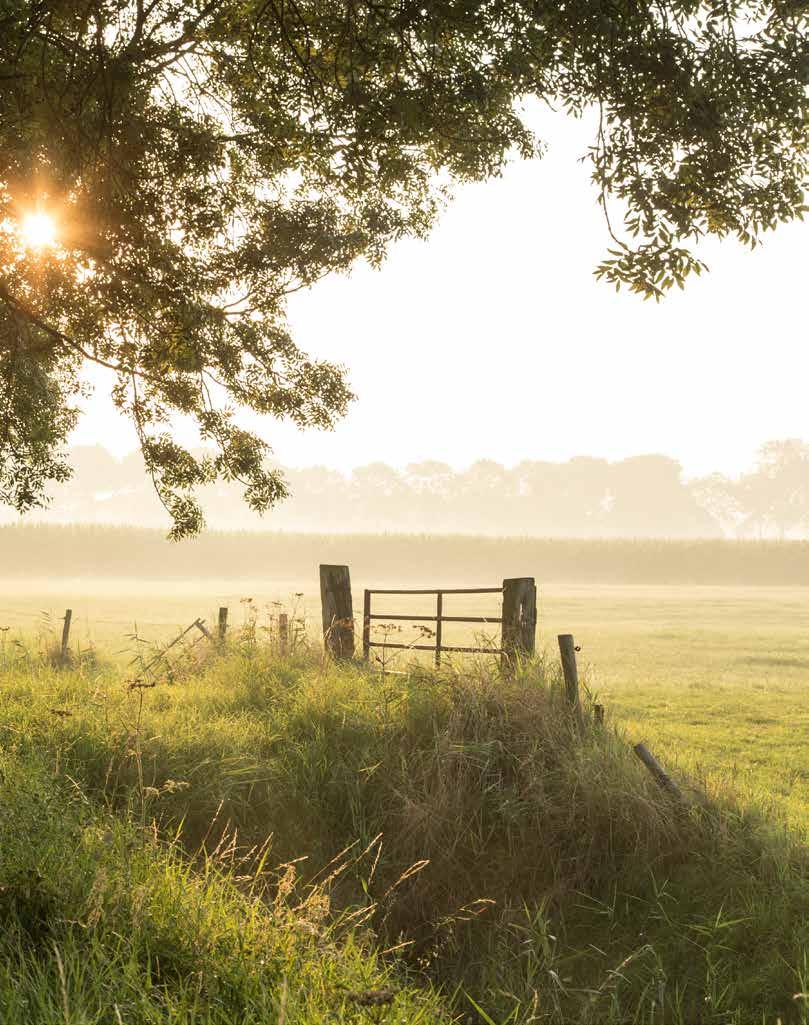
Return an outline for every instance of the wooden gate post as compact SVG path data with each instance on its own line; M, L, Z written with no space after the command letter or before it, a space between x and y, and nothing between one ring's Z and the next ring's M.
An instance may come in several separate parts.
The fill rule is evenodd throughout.
M504 674L512 673L518 659L534 654L537 617L536 587L534 578L511 578L503 580L503 595L501 645L503 653L501 657L501 668Z
M320 565L320 581L324 642L326 650L336 659L348 659L354 656L354 634L353 611L349 567L337 565Z

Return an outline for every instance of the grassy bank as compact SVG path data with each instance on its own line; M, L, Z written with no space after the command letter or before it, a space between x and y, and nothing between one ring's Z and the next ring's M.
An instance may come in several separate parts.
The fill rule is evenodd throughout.
M809 541L640 540L385 534L316 534L277 532L208 532L194 540L172 545L160 530L122 527L33 525L0 527L0 561L4 578L104 578L290 580L303 589L316 580L318 563L349 563L355 576L377 584L418 580L424 586L447 584L482 586L512 576L534 575L539 580L572 583L641 584L808 585L809 581ZM425 581L425 567L429 568L430 579Z
M774 800L793 826L809 836L809 687L809 644L805 629L806 592L799 588L648 587L644 586L554 587L540 583L539 644L555 650L557 633L572 632L581 646L579 665L589 684L638 739L649 738L664 759L676 758L692 772L720 786L727 780L750 801ZM30 657L59 645L64 607L73 608L71 648L75 655L93 646L124 665L150 646L132 639L134 632L151 642L168 641L200 614L215 625L217 605L229 605L231 630L238 633L256 616L256 634L262 638L277 628L278 601L288 597L289 591L221 591L221 582L212 582L209 591L199 583L168 589L146 582L139 593L131 581L115 584L120 590L80 594L77 586L59 594L42 592L33 581L24 595L21 584L13 596L14 607L24 610L16 620L0 606L0 657ZM320 626L320 605L317 593L284 603L291 616L297 607L315 640ZM500 615L498 604L475 600L444 605L447 614ZM472 643L479 628L447 623L444 636L447 643ZM425 612L425 602L417 598L412 604L387 602L380 606L387 612ZM406 642L419 639L415 628L396 636ZM357 616L361 611L361 578L355 591ZM255 603L240 603L243 594L255 594ZM52 609L47 624L39 610ZM38 622L43 628L40 636L33 632Z
M0 852L0 1003L4 1025L100 1025L110 1023L257 1025L280 1020L308 1025L335 1020L362 1022L368 994L388 990L387 1016L395 1022L438 1022L448 1017L433 991L407 985L384 965L352 924L329 912L328 895L322 888L297 892L285 876L266 871L259 858L226 849L192 861L178 845L138 826L131 816L112 814L88 796L83 783L34 756L4 753L0 759L3 843Z
M142 1014L131 1007L122 1021L276 1021L283 993L303 1022L371 1014L344 994L391 986L401 991L386 1020L429 1020L453 1014L497 1022L702 1022L803 1021L809 930L809 860L800 844L727 789L691 786L685 809L665 799L613 725L577 732L560 695L555 670L539 661L512 683L493 680L481 669L440 677L423 672L382 682L357 665L336 669L307 652L282 660L261 645L247 644L211 661L186 680L148 690L127 691L117 671L98 663L61 674L37 662L5 669L0 692L0 740L6 757L4 806L36 809L10 825L18 839L4 849L2 892L13 921L30 919L50 942L5 946L2 971L62 1008L63 976L80 980L68 991L70 1021L115 1021L115 994L131 991L146 964Z

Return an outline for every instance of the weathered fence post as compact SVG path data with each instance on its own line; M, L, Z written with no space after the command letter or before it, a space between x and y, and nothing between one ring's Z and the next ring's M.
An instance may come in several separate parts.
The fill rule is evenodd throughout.
M576 658L576 648L573 636L569 634L558 635L558 642L563 672L566 696L567 700L575 714L577 722L580 728L583 726L579 690L579 682Z
M570 706L579 706L579 686L574 637L569 634L558 635L558 642L563 672L566 696Z
M68 664L69 654L69 639L72 616L72 609L66 609L63 621L63 626L60 651L60 664L65 667Z
M283 656L288 653L289 641L288 614L284 612L280 612L278 618L279 640L279 653Z
M228 607L220 607L218 611L218 643L220 647L224 647L226 638L228 615Z
M320 565L320 581L324 642L327 651L336 659L346 659L354 656L354 628L349 566L331 565Z
M503 580L502 626L501 639L501 668L504 674L512 673L518 658L533 654L535 650L535 638L537 618L536 587L534 578L512 578Z

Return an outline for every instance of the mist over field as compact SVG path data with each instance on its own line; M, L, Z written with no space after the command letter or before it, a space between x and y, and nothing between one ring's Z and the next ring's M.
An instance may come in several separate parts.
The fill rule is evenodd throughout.
M261 518L245 505L238 485L223 483L201 489L200 495L208 526L213 529L337 533L414 533L585 538L804 538L809 532L809 445L795 438L763 444L749 470L734 478L717 473L688 479L675 459L663 454L645 454L614 461L584 455L562 462L527 460L510 467L486 458L460 469L432 459L397 468L380 461L361 466L346 474L323 466L281 468L291 493ZM101 445L75 447L69 452L73 478L51 488L49 506L31 512L22 522L115 524L168 529L168 517L154 490L139 451L119 459ZM2 515L5 523L20 522L7 508Z
M152 581L163 597L195 581L238 581L247 586L318 593L318 564L349 564L355 577L371 587L404 583L422 586L488 586L510 576L535 576L541 584L645 584L809 586L809 542L800 540L630 539L499 537L456 534L247 532L210 531L179 544L168 540L160 529L119 526L35 524L0 526L1 577L13 589L33 584L49 590L59 580L81 580L84 587L95 582L107 589L109 582Z

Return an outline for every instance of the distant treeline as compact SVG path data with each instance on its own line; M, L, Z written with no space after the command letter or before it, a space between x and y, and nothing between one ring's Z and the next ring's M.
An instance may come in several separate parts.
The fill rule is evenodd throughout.
M311 590L319 563L349 563L354 579L366 584L420 583L424 586L497 584L506 576L534 575L539 580L575 583L652 583L768 585L809 585L809 541L781 541L576 539L447 535L241 533L210 532L195 540L176 544L166 541L161 530L117 527L32 525L0 527L0 578L131 578L161 581L200 579L286 581Z
M211 486L200 494L209 525L219 529L250 529L355 533L381 531L573 537L691 538L730 537L809 537L809 445L796 440L770 442L761 448L754 469L734 479L718 474L685 481L679 462L662 455L643 455L612 462L582 456L563 462L525 461L511 468L483 459L460 471L436 461L414 463L400 470L379 462L360 467L347 475L322 467L284 470L292 495L261 519L247 508L236 485ZM119 461L100 446L74 448L69 456L76 473L71 481L54 488L51 508L35 517L49 523L72 522L133 524L169 528L168 517L157 499L138 452Z

